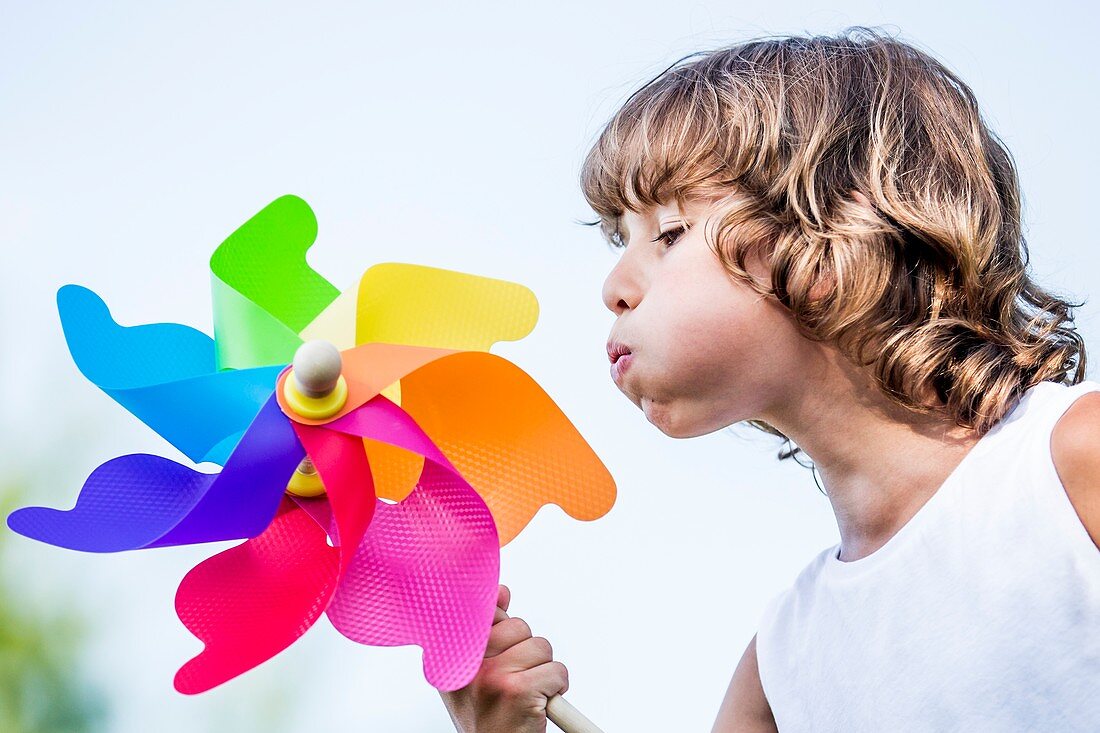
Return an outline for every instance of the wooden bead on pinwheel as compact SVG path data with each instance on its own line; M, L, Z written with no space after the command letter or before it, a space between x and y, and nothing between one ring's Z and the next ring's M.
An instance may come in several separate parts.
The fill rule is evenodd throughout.
M339 412L345 405L348 393L346 381L341 373L342 363L340 353L333 344L324 340L311 340L303 343L297 350L293 359L291 372L284 381L284 396L289 406L300 416L315 419L323 419ZM325 490L320 477L308 455L300 464L290 478L286 491L297 496L314 497L323 494Z

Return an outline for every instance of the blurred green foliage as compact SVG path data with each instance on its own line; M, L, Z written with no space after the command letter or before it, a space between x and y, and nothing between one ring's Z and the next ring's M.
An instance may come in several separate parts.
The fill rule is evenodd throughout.
M104 696L87 682L79 672L80 650L87 630L79 613L70 607L55 608L46 616L37 608L28 608L12 578L10 563L0 562L0 733L92 733L105 729L107 706ZM24 493L21 485L0 485L0 516L5 517L19 504ZM5 523L0 529L0 561L8 558L8 548L13 536Z

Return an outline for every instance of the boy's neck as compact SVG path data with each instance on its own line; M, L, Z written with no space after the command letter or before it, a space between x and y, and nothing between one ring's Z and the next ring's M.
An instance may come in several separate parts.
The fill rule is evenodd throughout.
M841 561L862 559L884 545L927 502L980 438L976 431L960 427L941 415L921 415L891 402L867 377L841 358L828 358L812 379L804 381L800 396L786 404L790 414L766 419L790 438L814 461L828 495L841 537Z

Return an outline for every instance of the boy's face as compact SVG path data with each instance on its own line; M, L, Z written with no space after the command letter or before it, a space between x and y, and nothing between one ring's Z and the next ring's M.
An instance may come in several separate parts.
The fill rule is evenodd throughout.
M730 276L704 238L705 223L719 214L717 205L691 201L682 212L674 202L638 214L627 210L620 224L626 248L605 281L602 296L607 307L617 316L608 339L629 349L630 354L611 366L612 376L620 390L644 412L648 420L669 436L684 438L706 434L746 419L764 419L804 376L814 362L814 344L799 333L788 311L772 297L765 298ZM749 260L746 265L759 282L770 283L770 271L765 262ZM653 242L662 232L670 235Z

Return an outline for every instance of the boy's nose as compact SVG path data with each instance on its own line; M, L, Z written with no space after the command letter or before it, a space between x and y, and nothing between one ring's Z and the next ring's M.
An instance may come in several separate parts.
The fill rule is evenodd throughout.
M641 290L638 280L630 270L622 266L626 260L625 256L616 265L608 275L603 285L602 298L605 306L617 316L626 310L636 308L641 296Z

